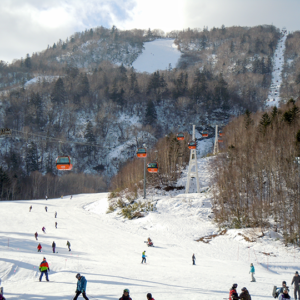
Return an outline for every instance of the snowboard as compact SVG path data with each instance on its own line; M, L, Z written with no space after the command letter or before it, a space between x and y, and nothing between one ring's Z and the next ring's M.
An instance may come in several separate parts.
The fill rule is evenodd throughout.
M279 297L278 296L277 291L276 293L277 287L278 286L274 286L273 289L272 296L275 298Z

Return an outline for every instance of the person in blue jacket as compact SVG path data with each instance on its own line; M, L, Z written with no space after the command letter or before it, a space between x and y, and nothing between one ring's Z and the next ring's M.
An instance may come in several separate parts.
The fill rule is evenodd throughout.
M250 266L250 272L248 273L251 273L251 282L256 282L256 280L254 276L255 270L254 265L253 267L253 263L251 263Z
M86 289L87 281L84 276L82 276L78 273L76 276L76 277L78 280L77 284L77 288L75 292L76 294L73 300L77 300L77 299L82 292L83 299L89 300L86 295Z

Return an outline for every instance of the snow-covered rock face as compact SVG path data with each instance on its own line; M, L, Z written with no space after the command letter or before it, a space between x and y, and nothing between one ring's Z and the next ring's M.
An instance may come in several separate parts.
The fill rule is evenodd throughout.
M152 73L158 70L164 70L176 67L178 61L181 55L181 51L178 51L177 47L174 43L174 39L158 39L153 41L144 43L144 49L143 51L132 64L136 71L141 72L145 72Z
M282 70L284 62L285 42L287 37L287 33L283 30L282 31L282 37L280 40L274 53L273 63L272 82L269 90L268 97L266 104L267 107L279 106L281 98L280 97L280 87L282 83Z

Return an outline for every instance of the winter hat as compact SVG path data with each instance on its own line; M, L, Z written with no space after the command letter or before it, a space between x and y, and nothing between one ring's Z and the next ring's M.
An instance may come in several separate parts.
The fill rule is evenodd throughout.
M244 287L240 290L245 291L247 290L246 287Z
M237 288L238 284L234 283L236 284L233 284L232 288Z
M43 260L46 260L45 256L44 258L43 256Z
M286 284L286 281L283 281L282 284Z
M298 271L296 271L295 274L298 274Z
M123 293L127 292L129 295L130 291L129 289L128 289L124 289Z
M81 276L79 272L76 276L76 277L78 280Z
M147 299L152 299L152 294L150 293L147 294Z

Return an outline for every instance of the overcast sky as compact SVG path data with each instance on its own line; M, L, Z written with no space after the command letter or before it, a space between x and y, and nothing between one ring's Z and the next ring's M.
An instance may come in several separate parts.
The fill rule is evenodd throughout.
M52 45L60 39L64 40L75 32L82 31L88 28L100 26L109 27L115 25L121 29L139 28L144 29L161 29L167 32L175 29L213 27L240 25L241 26L252 26L266 24L272 24L280 28L284 26L290 31L300 30L300 0L1 0L0 13L0 59L9 62L16 58L25 57L27 53L31 54L46 49L48 44Z

